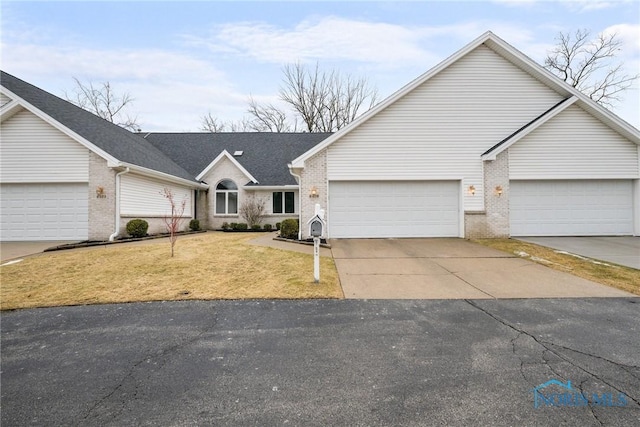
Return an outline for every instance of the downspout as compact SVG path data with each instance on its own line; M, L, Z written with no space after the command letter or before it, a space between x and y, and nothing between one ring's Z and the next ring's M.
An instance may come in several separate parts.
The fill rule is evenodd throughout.
M293 175L298 183L299 189L299 225L298 240L303 240L301 239L302 231L302 216L301 218L302 210L302 195L301 180L301 176L297 174L294 173L291 167L289 169L290 174Z
M109 241L114 241L115 237L119 234L120 214L120 199L121 195L120 188L121 175L128 173L131 170L127 166L126 169L116 174L116 183L115 181L116 189L115 220L114 233L109 236Z

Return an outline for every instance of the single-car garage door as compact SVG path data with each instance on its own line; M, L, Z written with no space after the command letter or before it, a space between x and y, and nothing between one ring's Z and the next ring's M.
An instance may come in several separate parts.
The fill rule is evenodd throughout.
M572 180L568 181L510 181L510 227L512 236L580 236L613 235L631 235L633 231L633 207L632 180Z
M84 183L50 184L3 184L0 188L1 203L0 208L0 240L5 241L68 240L86 240L88 236L88 185Z
M437 237L458 237L460 233L459 207L460 203L459 181L331 181L329 185L329 236L333 238Z

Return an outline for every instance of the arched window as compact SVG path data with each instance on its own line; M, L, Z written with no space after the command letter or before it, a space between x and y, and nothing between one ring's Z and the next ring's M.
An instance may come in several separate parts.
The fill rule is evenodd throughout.
M232 180L225 179L218 183L216 187L215 205L215 210L216 214L238 214L238 189L236 184Z

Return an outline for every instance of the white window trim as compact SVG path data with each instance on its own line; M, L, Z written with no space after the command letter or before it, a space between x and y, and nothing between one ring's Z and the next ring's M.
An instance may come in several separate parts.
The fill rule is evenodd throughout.
M216 184L214 202L214 216L226 216L230 217L233 216L238 216L239 198L239 193L236 182L230 179L226 178L221 180ZM236 212L232 213L228 212L229 202L229 193L236 193ZM219 214L218 210L218 194L221 193L225 195L224 212ZM236 187L236 189L217 189L218 185L224 181L229 181L233 183Z
M275 215L295 215L296 213L295 192L293 191L288 191L285 190L281 191L273 191L272 194L272 214ZM282 212L273 212L273 203L274 193L281 193L282 195ZM285 194L288 193L292 193L293 195L294 200L293 207L293 212L286 212L286 201Z

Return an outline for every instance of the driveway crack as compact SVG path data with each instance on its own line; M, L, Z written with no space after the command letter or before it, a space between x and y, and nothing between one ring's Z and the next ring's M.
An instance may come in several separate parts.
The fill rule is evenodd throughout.
M192 344L200 340L206 333L210 331L210 327L207 327L192 337L170 344L157 350L151 350L131 366L127 372L113 389L95 402L86 412L81 421L77 425L82 425L106 402L120 391L129 381L133 381L133 391L132 396L125 400L123 399L118 409L110 416L114 419L121 414L124 409L127 402L135 399L138 392L138 384L135 382L134 377L137 370L144 362L148 363L154 359L158 359L175 352L184 347ZM217 318L215 318L212 326L217 323ZM160 367L164 366L167 362L160 364Z
M618 367L629 373L635 378L637 378L635 374L629 372L629 369L636 369L639 367L632 365L627 365L617 362L612 361L603 357L573 349L569 347L556 344L539 338L523 329L516 326L485 309L481 307L471 300L465 299L468 304L492 318L503 325L515 331L520 335L525 335L531 338L539 345L545 349L543 352L543 359L545 364L555 375L559 376L557 372L551 367L544 355L550 353L563 360L573 367L585 373L620 393L623 393L640 407L640 400L631 396L629 392L626 392L597 374L584 367L561 352L554 349L556 347L571 351L590 357L605 361ZM514 343L518 336L511 341L515 354ZM522 360L521 363L521 373L524 377L522 370ZM597 415L593 415L597 420Z

